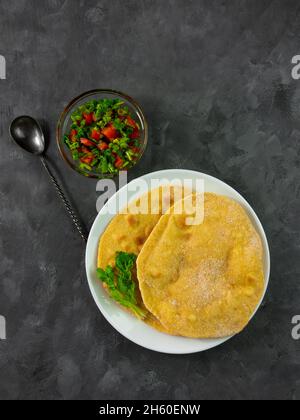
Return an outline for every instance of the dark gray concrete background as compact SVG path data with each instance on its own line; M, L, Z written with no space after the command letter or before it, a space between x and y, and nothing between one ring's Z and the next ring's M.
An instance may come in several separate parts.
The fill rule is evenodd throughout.
M1 167L0 190L0 248L0 314L7 318L7 341L0 341L0 399L25 398L149 399L264 398L300 398L300 342L291 339L292 317L300 312L299 212L300 208L299 172L300 168L300 82L291 78L291 58L300 52L300 5L298 0L112 0L94 1L48 0L44 1L0 0L0 52L7 60L7 80L0 80L0 109ZM175 356L154 353L133 344L114 331L98 310L90 294L85 276L83 244L70 223L39 161L17 149L8 136L9 121L19 114L30 114L44 121L48 127L50 145L48 154L86 224L90 227L96 215L96 182L73 173L59 157L55 142L55 126L60 113L71 98L87 90L101 87L118 89L130 94L141 103L150 124L150 142L144 158L130 174L131 179L151 171L167 168L184 168L202 171L222 179L237 189L249 200L264 224L270 243L272 258L272 272L269 290L263 306L249 327L241 334L220 347L202 354Z

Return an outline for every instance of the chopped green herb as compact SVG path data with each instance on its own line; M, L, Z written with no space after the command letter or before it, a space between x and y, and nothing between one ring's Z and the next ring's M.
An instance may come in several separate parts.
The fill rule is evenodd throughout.
M98 277L102 282L106 284L110 296L121 305L132 310L136 315L142 319L146 317L147 312L137 305L136 292L136 284L133 279L132 272L136 262L136 256L137 255L123 252L117 252L115 262L116 268L114 270L109 264L105 270L98 268L97 271Z
M72 113L71 118L70 132L64 138L64 142L69 149L74 160L80 160L80 170L91 170L105 174L116 174L120 169L132 166L141 149L140 129L138 124L131 116L129 109L124 104L122 100L105 98L100 100L91 100L80 106Z

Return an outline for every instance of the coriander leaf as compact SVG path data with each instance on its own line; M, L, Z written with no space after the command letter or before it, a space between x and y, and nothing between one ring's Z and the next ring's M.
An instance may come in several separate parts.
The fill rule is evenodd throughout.
M97 269L98 276L101 281L105 283L110 287L114 288L114 272L112 267L111 266L107 266L105 270L104 270L100 268Z
M121 252L121 251L116 253L116 266L120 271L124 271L126 272L132 269L133 268L137 258L135 254L131 253Z
M136 260L136 255L123 252L117 252L116 257L116 266L115 271L111 266L107 266L105 270L98 268L97 271L98 276L101 281L106 284L109 293L112 298L120 304L125 307L132 310L138 317L143 319L148 313L137 305L136 292L136 284L132 277L132 269L134 268Z

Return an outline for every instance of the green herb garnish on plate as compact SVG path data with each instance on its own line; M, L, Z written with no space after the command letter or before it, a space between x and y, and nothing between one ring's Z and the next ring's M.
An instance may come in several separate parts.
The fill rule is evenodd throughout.
M123 252L116 252L115 269L109 265L104 270L98 267L97 272L98 278L105 284L112 299L113 299L121 305L133 311L139 318L144 319L147 315L146 311L139 307L137 303L136 292L136 284L133 278L132 272L135 266L137 256L134 254Z

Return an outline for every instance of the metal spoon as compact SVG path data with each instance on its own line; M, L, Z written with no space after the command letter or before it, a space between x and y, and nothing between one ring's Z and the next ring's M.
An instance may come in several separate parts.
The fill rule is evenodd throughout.
M30 153L40 157L42 163L56 189L59 196L63 202L66 209L83 240L87 242L87 237L85 230L64 194L61 188L49 168L45 158L45 141L43 132L40 126L36 120L29 116L22 116L15 119L10 126L10 134L12 138L18 146Z

